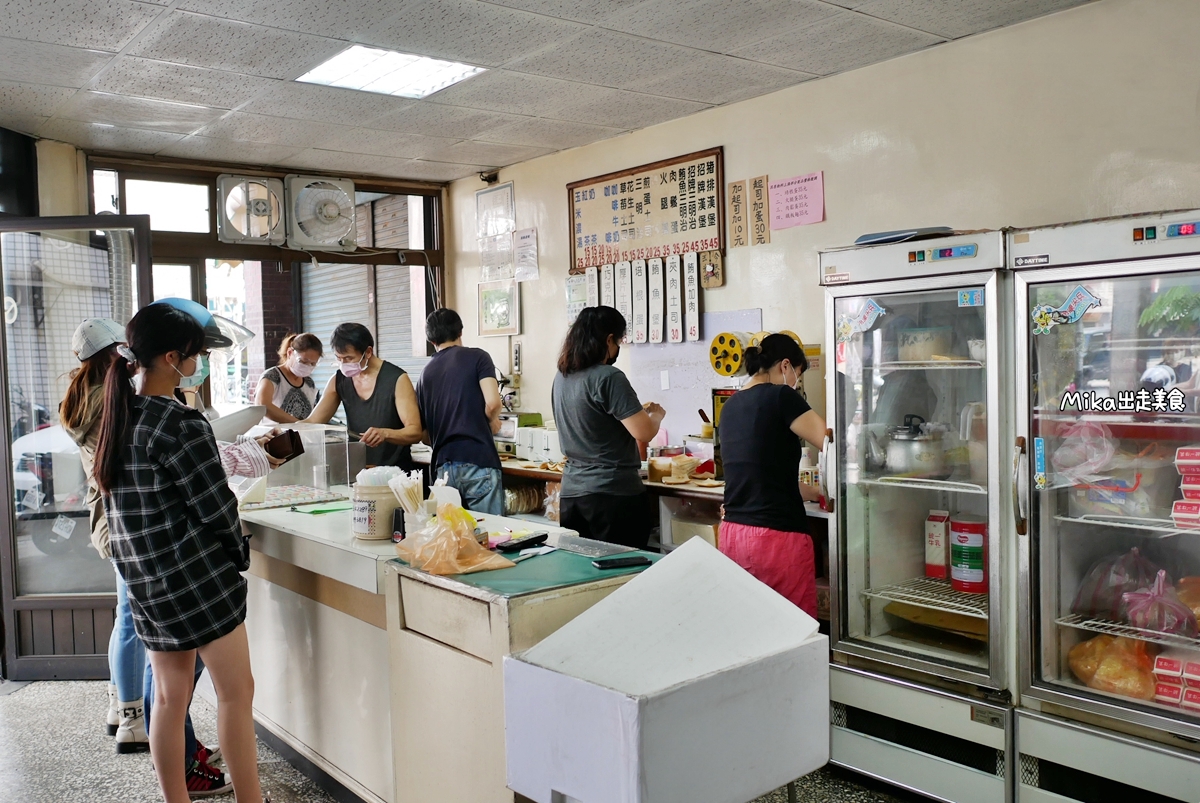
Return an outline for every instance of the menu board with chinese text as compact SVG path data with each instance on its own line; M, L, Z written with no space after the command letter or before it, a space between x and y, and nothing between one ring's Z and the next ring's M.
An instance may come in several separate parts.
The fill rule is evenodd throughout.
M582 274L588 267L639 259L662 258L687 252L724 249L724 215L723 148L719 147L568 184L569 207L572 230L572 274Z

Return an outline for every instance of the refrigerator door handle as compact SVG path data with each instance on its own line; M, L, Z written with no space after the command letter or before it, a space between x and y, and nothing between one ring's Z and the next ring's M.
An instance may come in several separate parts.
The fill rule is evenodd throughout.
M831 462L833 443L833 429L826 429L823 441L819 463L820 490L822 495L827 501L828 512L832 513L834 509L834 497L830 489L836 487L837 483L829 483L829 469Z
M1013 496L1014 514L1017 534L1023 536L1027 534L1028 496L1028 464L1026 452L1026 439L1019 435L1016 439L1013 469Z

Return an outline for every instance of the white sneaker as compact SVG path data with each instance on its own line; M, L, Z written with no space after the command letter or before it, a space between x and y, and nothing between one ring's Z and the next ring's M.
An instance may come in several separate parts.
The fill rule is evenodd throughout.
M107 734L114 737L117 733L120 722L120 709L118 705L117 694L117 688L115 684L110 683L108 686L109 705L106 718Z
M143 699L129 702L120 702L120 722L116 735L116 753L123 754L148 751L150 747L148 736L145 727Z

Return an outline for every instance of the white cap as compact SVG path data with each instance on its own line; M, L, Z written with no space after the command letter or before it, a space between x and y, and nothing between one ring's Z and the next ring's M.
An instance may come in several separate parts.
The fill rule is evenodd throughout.
M125 328L111 319L101 318L91 318L83 321L74 332L71 345L79 360L86 360L107 347L125 341Z

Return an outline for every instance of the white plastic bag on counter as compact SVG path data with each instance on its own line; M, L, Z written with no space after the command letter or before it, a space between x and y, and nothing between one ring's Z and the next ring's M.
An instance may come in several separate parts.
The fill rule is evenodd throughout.
M356 477L356 484L371 486L387 486L393 478L400 476L403 472L398 467L390 466L375 466L377 467L368 468L361 470Z

